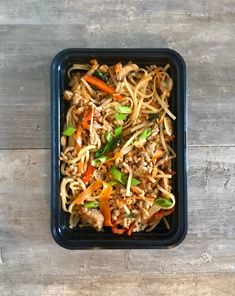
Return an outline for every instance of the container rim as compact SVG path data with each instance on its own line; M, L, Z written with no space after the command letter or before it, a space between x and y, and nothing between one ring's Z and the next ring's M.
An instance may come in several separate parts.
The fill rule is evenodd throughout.
M177 247L184 239L187 233L188 226L187 203L187 119L186 76L186 65L184 59L178 52L173 49L167 48L68 48L62 50L56 54L51 63L50 68L51 72L51 152L51 232L52 236L57 243L64 248L69 249L142 249L157 249ZM182 86L181 93L182 96L181 101L183 108L182 120L183 128L182 135L183 155L182 159L183 177L182 185L183 195L183 210L179 226L174 235L169 238L164 240L164 244L159 244L160 241L148 239L139 240L123 239L121 245L119 240L114 240L110 241L105 239L98 241L94 239L87 241L77 240L79 241L70 241L66 239L60 226L58 223L58 216L55 212L56 205L59 201L58 196L55 196L55 186L58 186L58 179L53 170L58 167L58 161L57 156L58 148L55 140L58 127L58 117L59 107L58 98L59 94L58 90L59 84L59 75L61 70L61 66L70 56L74 56L77 52L81 53L89 59L90 55L98 56L96 57L99 58L99 54L106 53L119 53L121 61L123 53L133 53L133 55L142 54L156 54L163 53L174 61L181 69L180 77Z

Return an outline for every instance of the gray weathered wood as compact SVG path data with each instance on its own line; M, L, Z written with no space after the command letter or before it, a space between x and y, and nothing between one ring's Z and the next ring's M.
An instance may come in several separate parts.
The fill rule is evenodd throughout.
M199 294L205 291L205 295L225 295L230 292L235 283L235 209L234 205L235 189L235 147L190 147L189 152L189 229L187 237L180 247L168 250L106 250L72 251L61 249L51 238L49 227L49 201L50 197L49 158L49 150L0 151L0 200L2 204L0 218L0 242L2 257L0 276L3 280L2 287L10 289L17 295L19 282L21 291L26 287L28 292L37 293L31 295L53 295L55 289L63 287L65 295L73 295L77 287L86 287L82 295L89 295L95 286L98 290L95 295L107 295L101 283L105 280L108 291L117 289L117 296L122 292L122 285L128 286L127 295L142 295L145 285L150 285L153 278L166 279L166 283L172 284L175 279L180 281L180 286L172 286L169 290L173 296L176 291L180 293L181 289L190 287L188 279L198 286ZM158 289L164 295L166 287L163 283L159 286L157 279L148 290L151 296ZM215 294L219 285L226 287L226 282L231 284L220 294ZM203 276L204 273L223 273L222 277L210 275ZM195 295L192 289L188 294L184 291L181 295ZM132 294L134 289L139 286L136 294ZM141 278L136 284L135 281L141 274ZM40 294L41 289L46 289L44 294ZM88 282L92 285L87 286Z
M90 1L82 0L78 1L74 0L57 1L53 0L38 2L34 0L25 0L22 2L15 0L9 1L1 1L0 6L0 24L46 24L85 24L89 23L95 25L99 24L106 25L110 23L120 24L132 22L138 24L139 21L146 21L162 16L169 20L169 17L177 16L181 20L179 17L185 15L203 17L220 17L226 15L231 16L235 11L233 0L224 0L217 2L210 0L197 1L191 0L184 2L178 0L158 1L150 0L145 1L135 0L122 1L124 0L113 1L89 0Z
M0 126L1 130L0 137L0 149L17 148L49 148L49 117L50 113L49 68L53 56L62 49L68 47L170 47L179 51L186 60L188 72L189 144L194 145L231 145L235 143L235 133L231 131L235 123L235 77L235 19L226 13L221 16L212 16L212 21L208 17L181 15L173 14L172 18L167 20L165 15L158 16L157 12L150 14L149 19L145 26L139 26L132 22L118 26L118 22L114 19L112 23L103 24L61 25L0 25ZM14 124L17 116L18 125Z
M27 296L119 295L136 296L140 295L199 296L233 296L235 289L235 137L235 8L233 0L213 1L147 0L109 1L41 0L8 1L0 0L0 210L0 294L4 296L12 295ZM49 120L50 113L49 106L49 66L52 58L59 51L68 47L170 47L180 52L186 60L188 73L189 181L189 231L185 240L177 249L163 250L106 250L72 251L62 249L52 240L49 229L50 209L50 153L48 149L50 145Z
M98 272L93 277L84 275L87 266L75 275L65 276L58 274L54 274L49 276L41 275L36 277L30 276L13 276L8 277L4 276L4 280L0 285L2 296L16 295L19 296L36 296L40 295L47 296L77 296L78 294L82 296L117 296L121 295L132 296L140 296L144 295L153 296L177 295L184 296L233 296L235 288L235 277L233 273L217 274L171 274L157 275L153 273L148 273L143 276L141 273L133 275L131 274L117 274L103 275Z

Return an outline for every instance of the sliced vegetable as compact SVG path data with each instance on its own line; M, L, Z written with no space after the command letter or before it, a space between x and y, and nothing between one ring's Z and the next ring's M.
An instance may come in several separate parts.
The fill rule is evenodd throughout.
M115 89L96 77L90 75L86 75L85 77L84 75L84 78L87 82L96 87L100 90L106 93L111 94L115 93Z
M99 207L99 202L97 201L88 201L90 202L85 202L84 205L85 208L91 209Z
M131 186L136 186L140 184L141 182L137 179L133 177L131 182Z
M152 113L154 114L150 114L149 113L148 118L149 121L153 121L157 119L158 118L158 114L156 113Z
M122 114L130 114L132 111L130 107L126 106L118 105L120 106L118 106L114 109L117 109L115 110Z
M154 202L154 204L158 205L162 208L169 208L173 205L173 201L170 199L165 198L161 197L162 198L157 198Z
M124 185L126 185L127 180L125 180L125 174L123 173L113 165L111 168L110 172L113 178L119 182L120 183Z
M82 146L82 130L80 124L81 123L78 123L76 131L74 137L77 144L81 149Z
M95 154L97 158L98 158L104 154L112 151L120 144L121 140L121 138L119 137L115 138L113 138L112 141L107 143L103 146L97 151L96 150L96 154Z
M88 112L85 116L82 124L84 129L88 129L89 131L90 127L92 115L92 112Z
M120 120L125 121L127 118L127 114L119 114L119 113L115 115L115 119L118 120Z
M163 121L164 123L164 125L167 135L171 137L173 133L173 129L171 119L167 116L165 116Z
M71 136L75 133L76 129L77 128L72 127L68 127L65 131L64 130L62 134L66 136Z
M151 135L152 131L152 129L150 128L145 129L141 134L140 133L139 139L142 143L143 142Z
M117 228L117 226L113 226L112 228L112 232L116 234L123 234L128 231L127 230L126 228Z
M94 167L90 164L87 169L87 170L84 175L82 179L83 182L85 183L89 181L90 181L92 174L94 170Z
M122 96L116 93L115 92L115 88L106 84L105 82L98 78L90 75L87 75L83 77L87 82L95 87L100 90L108 94L111 94L115 99L119 100L123 98Z
M131 213L127 215L127 218L132 219L132 218L136 218L136 214L131 212Z
M112 180L108 182L111 187L112 185L112 187L118 184L117 183L117 182Z
M106 134L105 138L107 142L111 142L113 138L113 136L111 132L109 131L107 131Z
M98 158L97 158L93 160L92 160L91 164L92 166L96 166L104 163L108 158L107 156L102 156Z
M122 132L122 126L119 126L115 128L114 131L114 136L117 137L121 136Z
M91 197L93 193L102 187L104 182L100 180L95 180L90 186L77 196L74 200L70 205L68 210L71 214L73 209L74 205L79 205L83 203L87 198Z
M131 235L135 227L136 223L134 220L133 224L132 222L129 228L127 233L129 237Z
M108 183L104 182L103 183L103 189L99 196L99 207L101 212L104 217L104 226L113 226L111 219L111 213L109 201L111 195L112 189L112 188Z
M94 193L101 188L102 188L102 190L97 197L99 200L99 207L101 212L104 217L104 225L107 226L113 226L112 222L111 221L111 213L109 203L110 195L111 197L112 188L109 184L101 180L95 180L90 186L77 196L74 200L70 205L68 210L71 214L73 209L74 205L79 205L83 203L87 198L91 197L93 193Z
M151 224L151 221L155 218L162 218L171 214L174 212L175 208L172 208L168 210L163 210L163 209L157 212L153 215L149 221Z
M112 97L117 100L122 100L123 98L123 96L119 94L115 93L111 95L113 96Z
M128 175L127 175L119 170L116 166L113 165L111 168L110 173L115 180L117 180L117 181L125 186L126 186L128 178ZM135 178L132 178L131 185L134 186L135 186L141 183L140 181Z
M107 83L108 79L107 74L101 71L97 70L95 70L92 75L98 78L104 82Z

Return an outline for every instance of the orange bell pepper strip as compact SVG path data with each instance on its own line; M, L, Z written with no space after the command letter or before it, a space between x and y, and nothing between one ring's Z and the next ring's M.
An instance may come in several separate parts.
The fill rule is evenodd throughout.
M81 147L82 149L82 130L80 124L81 123L77 124L77 128L75 133L74 136L76 142L80 149Z
M93 173L94 169L94 168L90 163L89 165L86 172L85 173L82 179L83 182L85 183L89 181L90 181L92 173Z
M108 94L112 94L115 99L119 100L123 98L121 95L115 93L115 89L113 87L108 85L104 82L96 77L89 75L85 75L84 78L88 83L94 86L100 90Z
M85 129L89 130L90 128L90 123L92 116L92 112L88 112L85 116L82 124L84 129Z

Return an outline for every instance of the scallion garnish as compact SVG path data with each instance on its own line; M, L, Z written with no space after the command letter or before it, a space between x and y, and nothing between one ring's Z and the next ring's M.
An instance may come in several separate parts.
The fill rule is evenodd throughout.
M65 131L64 130L62 134L66 136L71 136L75 133L76 129L77 128L72 127L68 127Z

